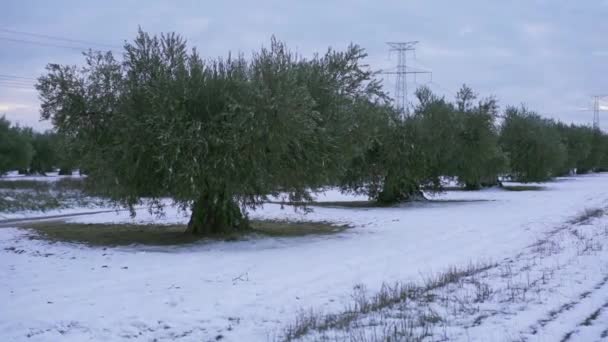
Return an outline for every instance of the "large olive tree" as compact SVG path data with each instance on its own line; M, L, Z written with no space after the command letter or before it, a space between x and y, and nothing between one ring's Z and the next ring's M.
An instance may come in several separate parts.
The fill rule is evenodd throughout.
M87 53L85 67L50 64L37 85L42 101L42 117L51 120L59 133L68 140L74 154L79 156L78 165L88 171L95 184L111 198L131 209L145 198L152 209L162 209L168 197L183 209L191 209L188 231L198 234L212 234L248 227L248 222L244 209L262 204L269 195L285 195L289 200L300 202L310 199L310 190L332 183L341 171L340 153L342 130L348 126L350 109L358 99L370 99L380 92L372 73L359 63L366 54L356 46L351 46L344 52L329 51L324 55L305 60L293 54L281 43L273 39L271 46L245 59L242 55L203 60L195 50L188 51L185 40L174 34L152 37L141 31L133 43L127 43L121 62L110 53Z

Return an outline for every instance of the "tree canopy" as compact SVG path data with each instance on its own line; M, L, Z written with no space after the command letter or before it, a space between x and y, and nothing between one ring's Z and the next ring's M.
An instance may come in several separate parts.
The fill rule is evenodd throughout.
M27 168L32 158L34 151L31 144L23 133L23 129L17 126L12 126L10 122L3 116L0 119L0 175L12 170Z
M292 202L309 199L311 190L329 183L339 171L339 147L345 133L342 129L352 109L367 101L376 101L383 96L371 72L359 62L366 56L359 47L352 45L344 52L331 51L307 60L295 55L282 43L273 38L270 48L264 48L247 60L241 55L204 61L195 50L188 51L185 40L174 34L153 37L141 31L133 43L126 43L123 61L117 61L111 53L87 53L85 67L48 65L48 74L40 78L38 86L42 100L42 117L52 121L58 132L71 141L80 158L80 162L109 197L131 208L146 196L155 208L163 208L161 198L167 196L184 208L193 208L189 229L196 233L211 234L248 225L242 209L263 203L270 195L285 194Z
M539 115L524 108L510 107L506 109L505 116L501 131L501 145L504 151L508 155L511 170L516 179L525 182L534 182L545 181L554 176L559 175L567 158L566 149L561 140L558 128L553 121L541 118Z
M37 151L43 151L48 142L57 147L33 158L32 168L44 171L50 166L71 168L75 165L86 170L101 194L132 209L145 199L151 210L162 210L168 198L183 209L192 210L188 230L200 234L213 234L248 227L246 208L254 208L275 196L297 204L310 201L315 190L328 186L339 186L343 191L364 194L380 203L387 204L423 197L422 191L441 191L446 177L454 178L469 190L496 184L500 175L508 175L522 182L541 181L576 169L579 173L608 166L608 138L602 133L586 127L558 124L524 108L507 107L502 124L498 125L499 109L495 97L481 98L465 84L452 102L423 86L416 91L417 104L411 113L402 113L395 109L373 71L364 62L366 52L355 44L342 51L330 50L307 59L291 52L285 44L273 38L270 46L250 55L229 55L224 58L204 59L177 34L150 36L141 30L135 40L125 44L123 55L118 59L112 53L86 52L84 66L50 64L37 85L42 101L41 116L52 121L57 136L41 134L29 140Z

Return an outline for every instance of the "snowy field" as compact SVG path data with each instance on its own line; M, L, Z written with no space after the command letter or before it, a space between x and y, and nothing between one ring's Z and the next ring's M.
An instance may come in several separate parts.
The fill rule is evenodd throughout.
M495 189L474 192L454 191L432 197L434 201L387 208L345 208L313 207L314 211L308 214L272 204L249 214L254 218L329 221L353 226L336 235L289 238L255 238L234 242L202 242L185 246L104 248L28 239L28 231L8 227L0 228L0 341L211 341L281 341L286 326L292 324L301 311L311 309L324 313L341 312L352 300L353 288L364 288L372 294L380 290L384 283L419 281L450 266L461 266L481 262L497 265L477 275L493 290L493 295L480 303L473 304L470 314L446 310L444 317L452 317L435 336L452 340L499 341L559 341L567 335L570 340L591 341L608 340L608 242L608 216L573 221L586 209L605 209L608 205L608 173L557 179L540 191L507 191ZM165 218L157 219L140 209L136 218L131 220L127 212L108 212L71 218L74 222L187 222L187 217L175 210L168 210ZM346 337L340 330L303 336L309 340ZM326 201L351 200L355 197L329 191L318 198ZM468 284L463 284L446 292L466 295ZM370 331L364 322L359 323L364 335Z
M16 171L10 171L3 175L0 180L7 181L31 181L54 182L62 179L69 178L74 179L78 178L82 178L85 176L81 176L78 171L73 172L73 175L58 175L58 172L47 172L46 175L26 175L20 174Z

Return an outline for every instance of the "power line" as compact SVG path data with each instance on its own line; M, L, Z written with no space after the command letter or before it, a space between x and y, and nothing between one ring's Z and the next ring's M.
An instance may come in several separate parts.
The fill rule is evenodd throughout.
M18 76L14 75L0 74L0 78L18 79L29 80L37 81L36 80L38 79L31 77Z
M35 45L60 48L76 50L80 51L87 50L88 48L72 46L62 45L55 44L37 41L26 40L22 39L17 39L4 37L0 37L0 40L4 40L17 43Z
M8 84L15 85L30 86L34 87L34 83L32 82L27 82L12 80L0 79L0 84Z
M0 86L7 88L20 88L35 89L35 86L33 85L18 84L6 83L1 83L0 81Z
M9 78L0 76L0 81L5 82L23 83L26 84L32 84L36 81L35 80L19 79L13 78Z
M36 79L23 77L4 75L0 74L0 82L8 82L26 84L32 84L37 81Z
M19 85L28 86L32 86L33 88L34 84L33 83L29 83L16 81L8 80L0 80L0 83L4 84Z
M7 84L0 83L0 88L6 89L10 89L27 90L35 90L34 86L19 85L15 85Z
M4 37L0 37L0 40L10 41L11 42L23 44L35 45L51 47L67 49L74 50L81 52L91 49L90 47L78 46L73 46L63 45L45 42L29 40L12 38ZM108 50L116 53L120 53L120 51L108 49Z
M13 34L30 36L34 37L43 38L51 40L56 40L79 44L92 45L103 46L107 48L120 49L120 46L102 43L97 43L85 40L74 39L62 37L36 33L27 32L0 28L0 32L4 32Z

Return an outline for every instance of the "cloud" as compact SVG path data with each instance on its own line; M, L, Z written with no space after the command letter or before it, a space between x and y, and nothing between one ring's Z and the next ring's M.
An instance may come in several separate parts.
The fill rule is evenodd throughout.
M551 24L538 22L528 22L521 24L520 28L524 35L529 38L536 39L543 39L554 32L554 28Z
M458 33L460 36L464 36L472 34L474 31L473 27L469 26L471 25L467 25L463 27L458 31Z
M189 35L196 35L207 32L209 28L211 22L209 18L203 17L194 17L192 18L187 18L179 22L178 27L178 32L183 33Z
M438 44L429 43L425 43L420 49L424 49L424 53L436 57L466 57L469 55L469 51L467 49L459 48L452 48L448 47Z
M34 108L30 105L13 103L4 103L0 102L0 112L5 112L17 110L26 109L32 109Z

